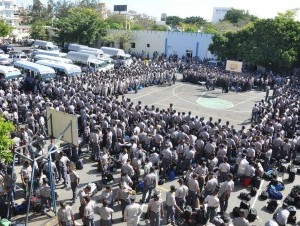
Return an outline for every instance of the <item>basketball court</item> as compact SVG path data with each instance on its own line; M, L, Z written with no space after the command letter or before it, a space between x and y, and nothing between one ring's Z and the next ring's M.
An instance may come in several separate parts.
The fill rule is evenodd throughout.
M153 86L142 89L136 94L127 94L126 97L131 99L135 103L141 101L143 106L146 105L150 106L153 105L161 109L167 109L170 105L172 103L177 112L184 112L187 114L190 110L194 116L205 117L205 118L212 117L214 121L220 118L223 122L228 121L238 129L243 125L247 125L250 124L251 114L251 110L255 103L265 98L265 93L260 91L254 91L238 93L235 92L223 93L221 89L217 88L214 90L208 91L204 85L178 82L174 85L161 87L157 86Z

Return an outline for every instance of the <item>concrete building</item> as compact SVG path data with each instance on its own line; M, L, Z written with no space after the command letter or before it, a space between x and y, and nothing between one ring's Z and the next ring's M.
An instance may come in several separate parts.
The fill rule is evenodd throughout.
M227 12L228 11L232 9L233 8L223 7L214 7L213 10L212 23L216 23L220 21L221 20L223 20Z
M131 53L136 53L145 57L149 56L151 58L156 51L159 55L164 54L168 55L175 54L180 57L184 55L185 56L199 57L200 59L209 58L214 58L208 50L210 43L212 43L212 34L195 33L185 32L159 31L145 31L132 31L132 37L130 43L125 44L125 51ZM114 30L110 30L111 33L118 32Z
M15 4L15 0L0 0L0 17L8 24L14 27L16 27L18 23L18 16L15 15L17 10L17 6Z

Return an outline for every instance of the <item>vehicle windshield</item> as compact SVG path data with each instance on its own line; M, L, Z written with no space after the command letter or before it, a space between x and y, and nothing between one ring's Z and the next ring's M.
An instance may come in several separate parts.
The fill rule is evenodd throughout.
M68 77L79 77L81 74L81 72L70 72L66 75L68 75Z
M41 74L41 76L42 80L46 81L50 81L51 79L55 79L56 78L56 74L50 73L44 73L46 74Z

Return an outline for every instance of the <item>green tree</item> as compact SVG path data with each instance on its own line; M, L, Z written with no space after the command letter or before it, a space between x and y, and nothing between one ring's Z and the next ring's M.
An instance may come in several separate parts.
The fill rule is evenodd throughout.
M57 30L57 37L55 38L58 43L64 44L73 42L76 43L88 45L93 45L97 39L98 40L100 36L104 36L108 27L107 24L102 21L99 15L95 9L77 7L70 10L66 16L55 21L54 26Z
M287 72L300 65L300 49L299 45L300 41L300 22L294 20L289 11L285 14L281 14L273 19L266 19L256 20L252 23L248 24L245 28L236 32L228 32L223 34L219 34L213 37L213 43L210 45L209 50L223 60L229 59L238 60L242 60L245 62L255 65L260 65L272 70L279 72Z
M41 21L36 21L38 22L34 22L31 26L30 33L31 38L36 39L44 40L47 39L47 32L44 26L47 25Z
M216 31L220 32L218 33L234 32L238 31L243 29L243 27L239 27L234 24L230 23L232 22L226 21L220 21L218 22L213 25Z
M46 14L46 10L47 11L43 4L40 0L33 0L33 4L31 9L31 13L34 21L37 21L42 18L45 18Z
M152 26L156 25L155 24L155 22L151 20L140 15L137 15L133 17L132 22L133 25L132 25L131 29L136 30L151 30ZM136 27L139 29L134 29L134 27Z
M15 128L14 129L14 125L11 122L6 120L1 116L0 117L0 159L4 161L5 163L9 163L12 162L13 159L13 155L11 149L13 142L11 138L11 132L13 132Z
M2 20L0 20L0 37L4 37L10 34L12 30L12 27L7 24Z
M111 30L112 29L125 29L126 25L126 18L124 14L112 14L108 16L105 21Z
M70 9L75 7L75 6L72 2L63 0L59 0L55 2L54 5L53 11L56 18L61 18L66 17L67 14Z
M114 44L118 44L119 48L124 49L125 44L129 43L132 39L132 32L128 30L119 30L117 31L111 32L104 37L103 38L104 43L109 46Z
M167 26L163 25L159 25L155 24L151 27L151 30L158 31L166 31L167 30Z
M191 17L187 17L183 19L183 22L187 24L195 24L199 26L201 25L205 25L206 24L206 20L204 18L200 17L193 16Z
M183 23L183 19L177 16L167 16L166 19L166 24L172 26L178 26L182 21Z
M231 10L227 11L227 12L223 20L225 21L229 21L231 23L236 24L240 21L247 20L254 20L256 17L252 15L250 15L248 11L237 9L232 8Z

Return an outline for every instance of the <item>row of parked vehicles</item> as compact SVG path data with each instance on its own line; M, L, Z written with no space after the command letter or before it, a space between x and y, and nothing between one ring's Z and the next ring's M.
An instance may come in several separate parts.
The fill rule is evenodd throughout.
M72 77L81 75L82 72L101 71L106 71L118 66L129 66L132 62L131 56L123 51L125 50L108 47L101 47L101 49L93 48L84 45L74 44L70 44L68 47L68 52L64 53L60 52L58 47L51 42L36 40L33 44L32 49L20 52L16 52L11 49L11 51L6 53L6 52L0 50L0 78L8 80L11 79L23 79L26 85L30 87L35 78L48 82L50 79L54 79L58 76L63 76Z

